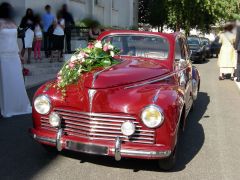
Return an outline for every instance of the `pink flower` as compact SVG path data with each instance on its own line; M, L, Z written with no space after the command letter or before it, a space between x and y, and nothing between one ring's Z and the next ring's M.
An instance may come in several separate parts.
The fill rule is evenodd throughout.
M105 52L109 50L108 45L107 44L103 46L103 51L105 51Z
M70 62L69 65L70 69L73 69L75 67L75 63L74 62Z
M57 81L59 82L63 79L62 78L59 74L57 77Z
M94 48L94 45L91 43L89 43L87 48L92 49Z

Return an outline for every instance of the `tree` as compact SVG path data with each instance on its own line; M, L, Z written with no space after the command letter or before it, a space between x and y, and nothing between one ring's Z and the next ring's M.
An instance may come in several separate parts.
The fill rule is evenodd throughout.
M150 11L149 12L148 20L147 22L153 26L158 28L158 31L162 31L165 24L167 24L168 16L168 0L150 0L148 6Z
M192 28L196 28L204 32L210 31L211 26L217 24L215 23L223 22L234 19L240 19L240 0L227 0L229 1L223 0L140 0L140 6L141 10L140 12L142 19L142 23L148 23L154 27L162 27L165 25L175 30L181 28L185 30L188 35L191 29Z
M139 14L138 15L139 19L139 23L147 23L149 14L149 11L148 6L149 0L139 0L139 12L138 10Z

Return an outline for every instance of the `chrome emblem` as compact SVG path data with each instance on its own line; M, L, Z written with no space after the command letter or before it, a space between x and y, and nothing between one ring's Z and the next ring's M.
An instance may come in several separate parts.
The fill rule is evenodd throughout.
M93 89L89 89L88 92L89 100L90 114L92 111L92 104L94 96L96 92L97 91Z

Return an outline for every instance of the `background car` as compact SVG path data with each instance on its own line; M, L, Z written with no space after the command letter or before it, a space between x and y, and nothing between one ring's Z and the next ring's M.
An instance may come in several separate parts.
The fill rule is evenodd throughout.
M211 46L210 40L207 38L202 37L200 38L202 46L205 48L206 56L207 58L211 58L212 57Z
M211 53L213 57L216 56L214 57L218 57L219 51L220 53L221 44L219 42L219 37L216 37L214 41L211 43L210 48Z
M191 53L191 57L190 57L192 61L196 62L200 62L201 63L206 60L206 54L205 45L203 45L200 38L196 36L189 36L187 39L188 45Z

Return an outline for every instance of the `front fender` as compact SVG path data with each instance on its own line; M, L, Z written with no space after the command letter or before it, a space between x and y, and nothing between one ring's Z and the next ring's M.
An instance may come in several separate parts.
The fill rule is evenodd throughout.
M177 139L178 130L180 125L182 112L184 111L184 96L181 91L178 91L178 89L173 89L158 95L160 96L158 98L158 99L156 103L159 107L163 108L164 114L165 119L163 124L157 129L156 130L156 143L159 144L164 144L168 146L173 150L175 146Z

